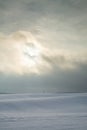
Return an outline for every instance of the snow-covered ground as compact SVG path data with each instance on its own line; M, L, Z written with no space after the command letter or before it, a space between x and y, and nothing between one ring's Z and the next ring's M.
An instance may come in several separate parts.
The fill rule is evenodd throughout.
M74 93L68 94L70 93L65 93L63 94L4 94L0 95L0 130L87 130L87 93L81 94L83 93Z

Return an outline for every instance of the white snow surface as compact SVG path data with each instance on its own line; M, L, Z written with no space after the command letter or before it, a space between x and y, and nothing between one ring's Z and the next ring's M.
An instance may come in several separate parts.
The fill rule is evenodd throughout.
M47 94L43 93L45 94L1 94L0 97L0 130L87 130L87 93L69 93L51 94Z

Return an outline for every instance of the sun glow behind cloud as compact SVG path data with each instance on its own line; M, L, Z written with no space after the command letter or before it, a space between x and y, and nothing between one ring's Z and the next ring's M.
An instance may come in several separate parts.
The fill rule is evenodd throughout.
M86 64L87 62L87 53L82 51L75 52L73 53L68 50L64 49L57 48L57 50L55 47L50 48L49 46L45 46L36 40L34 36L29 32L24 31L20 31L15 33L14 33L8 36L3 36L5 35L0 36L0 72L4 73L19 74L28 74L32 73L41 74L49 72L54 69L56 68L54 67L60 68L65 70L68 69L74 69L80 64Z
M38 58L40 55L40 50L41 52L40 48L36 47L38 46L33 44L35 43L26 43L23 47L24 56L27 58L31 59L33 61L37 59L38 59ZM29 44L29 45L28 46L28 44Z

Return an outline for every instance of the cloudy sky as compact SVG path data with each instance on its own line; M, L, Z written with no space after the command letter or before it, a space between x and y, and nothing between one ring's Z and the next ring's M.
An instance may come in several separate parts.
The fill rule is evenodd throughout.
M38 92L36 93L43 92L87 92L87 0L0 0L0 93L11 93Z

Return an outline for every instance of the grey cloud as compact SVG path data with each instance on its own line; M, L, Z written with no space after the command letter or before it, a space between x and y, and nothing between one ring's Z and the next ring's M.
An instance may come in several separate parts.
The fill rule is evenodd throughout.
M86 29L85 28L86 25L87 27L87 17L86 19L87 13L86 2L85 0L83 1L78 2L78 5L82 7L81 8L77 6L74 5L72 6L73 3L77 3L75 1L69 0L63 1L65 0L44 0L46 1L40 0L32 0L34 1L28 0L8 0L4 1L0 0L0 18L1 16L0 22L1 28L0 30L3 31L7 32L16 31L18 28L20 31L20 28L23 29L25 28L26 29L34 28L34 30L36 26L41 26L37 24L39 23L38 22L42 17L47 18L51 20L53 19L57 21L57 23L54 23L53 26L58 25L59 18L61 23L62 21L64 25L69 24L67 25L73 28L73 27L80 31L80 27L82 31L82 28ZM83 22L85 22L85 27L83 23ZM45 22L43 21L42 21L40 22Z
M65 68L70 69L74 69L78 67L82 64L83 64L87 65L87 62L86 55L85 55L81 57L78 55L73 56L72 54L67 54L69 55L63 54L58 54L52 55L54 56L47 54L49 55L45 54L42 54L42 57L44 61L50 64L53 68L54 70L55 66L57 68L58 67L62 69L62 68L67 69Z

